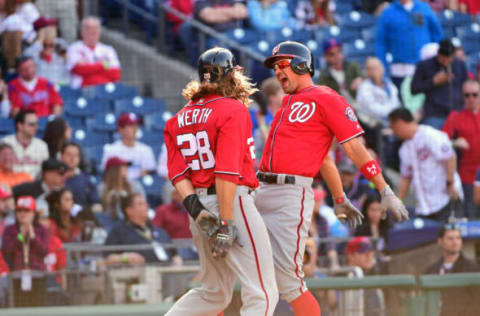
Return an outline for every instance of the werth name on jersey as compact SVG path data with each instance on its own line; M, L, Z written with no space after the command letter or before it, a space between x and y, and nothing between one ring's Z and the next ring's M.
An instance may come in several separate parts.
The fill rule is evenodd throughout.
M199 109L187 110L178 114L177 118L178 122L178 127L180 128L186 126L188 126L194 124L199 124L206 123L213 109L209 108L202 108L204 109Z

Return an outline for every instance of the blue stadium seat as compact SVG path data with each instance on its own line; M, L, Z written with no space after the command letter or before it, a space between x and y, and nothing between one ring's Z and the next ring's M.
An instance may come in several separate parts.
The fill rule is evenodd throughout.
M366 43L373 43L375 40L376 33L376 29L374 26L372 27L362 29L361 34L361 36Z
M456 11L446 10L445 10L438 13L437 17L439 21L442 26L448 26L457 27L459 26L471 24L473 20L472 16L468 14L464 14Z
M40 117L38 120L38 126L37 135L43 135L43 131L44 132L49 121L50 121L55 118L54 116L51 116L47 117Z
M161 196L163 191L163 187L165 183L165 179L162 178L155 174L148 174L141 178L141 183L143 186L147 195L147 199L149 203L150 207L155 207L159 205L162 201Z
M265 57L270 56L274 45L273 45L265 40L260 40L260 41L252 43L250 46L251 49Z
M166 106L165 101L148 98L143 98L139 96L135 96L134 98L114 100L115 114L119 115L125 112L132 112L142 116L148 114L162 112L166 111Z
M352 11L347 13L339 18L339 24L341 28L346 28L354 30L358 30L360 29L373 27L376 23L377 19L376 17L367 13L356 11Z
M172 113L167 111L166 111L162 113L157 113L145 116L144 120L144 124L146 128L146 129L151 130L162 131L163 133L163 129L167 120L172 117Z
M163 144L152 144L151 147L153 151L155 159L157 160L161 152Z
M14 120L9 118L0 118L0 134L6 135L15 133L15 127Z
M258 32L255 31L250 29L242 28L236 28L232 30L231 30L222 34L226 36L226 37L243 45L247 45L254 42L258 40L259 36Z
M367 45L367 43L361 39L357 39L352 43L345 43L343 46L343 51L345 55L347 58L358 57L364 57L373 56L375 55L375 51L373 46L371 45Z
M341 16L353 10L353 5L350 1L346 0L338 0L336 1L335 2L335 14L337 14Z
M132 98L139 95L138 89L133 86L129 86L119 83L107 83L109 84L91 87L84 90L84 95L88 97L99 99L112 101L113 100L124 98Z
M477 72L477 65L479 64L480 60L480 52L475 52L475 53L467 55L467 59L466 63L467 65L467 69L472 72L475 73Z
M102 146L107 143L111 143L112 139L109 134L105 133L98 132L92 131L88 131L84 129L77 129L72 132L72 141L78 144L83 148L95 146Z
M81 117L70 116L68 115L64 115L64 118L67 122L69 126L73 129L85 129L86 127L86 125L84 121Z
M447 26L442 26L442 30L445 38L451 38L456 36L456 34L455 27L453 26L445 25Z
M64 107L65 115L73 117L91 117L98 113L105 113L111 110L110 109L109 102L104 100L93 99L82 97L75 99L67 100Z
M457 40L460 42L463 49L464 50L466 55L470 55L476 53L480 51L480 41L467 40L463 41Z
M146 144L150 146L155 145L163 144L164 140L163 132L158 130L148 130L140 129L137 133L137 140Z
M64 100L75 99L79 98L82 94L82 90L80 89L74 89L68 86L60 86L59 91L60 94Z
M116 122L117 118L114 113L108 112L110 113L103 113L97 114L92 118L88 118L86 121L86 125L88 130L93 131L110 132L114 132L118 129L117 128Z
M103 156L103 145L94 145L96 146L82 147L82 149L86 158L89 162L94 168L96 173L98 173L101 169L101 160Z
M347 43L359 38L360 38L360 36L359 32L354 30L342 28L340 28L337 26L332 26L325 29L324 30L322 35L323 41L328 40L331 38L334 38L343 43Z
M480 25L476 23L472 23L472 24L465 26L458 27L456 30L456 35L463 41L461 42L470 41L475 41L480 42Z

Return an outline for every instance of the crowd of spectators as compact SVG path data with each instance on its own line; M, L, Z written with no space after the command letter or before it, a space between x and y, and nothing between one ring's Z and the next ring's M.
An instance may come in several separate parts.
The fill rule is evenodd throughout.
M165 178L165 159L156 159L150 146L136 139L144 120L135 113L124 113L115 120L117 137L114 142L105 144L96 183L80 146L72 140L72 129L64 118L64 101L58 91L58 86L69 86L86 91L92 87L121 80L121 66L115 49L100 42L101 22L96 17L86 17L79 23L80 39L76 41L74 24L78 22L73 0L60 7L57 1L39 0L35 1L0 1L0 30L2 34L3 78L0 82L0 115L14 121L15 133L0 140L0 274L31 268L44 271L55 271L66 267L63 243L94 242L92 230L102 231L103 239L94 241L108 245L153 245L151 250L109 252L104 258L104 265L183 264L184 260L197 259L195 251L189 248L173 250L161 246L178 238L191 238L188 216L175 189L165 184L164 205L149 205L142 178L157 172ZM468 72L461 50L444 34L434 11L449 9L476 14L480 11L475 1L462 0L452 1L395 0L391 1L353 1L358 9L377 16L375 51L362 65L345 57L345 44L333 36L318 43L321 62L316 83L328 86L343 95L355 109L366 132L365 141L376 158L384 167L399 175L400 180L390 179L400 198L407 200L410 184L415 192L415 204L411 206L410 215L443 224L461 216L473 221L480 216L480 144L478 140L480 121L480 75ZM359 266L367 275L383 262L388 262L389 234L393 227L390 217L382 218L379 196L337 145L333 144L330 155L337 163L345 193L364 214L364 224L352 230L337 218L332 208L333 201L320 176L314 180L315 203L312 222L309 258L326 267ZM223 33L247 25L260 33L276 32L286 26L296 30L337 25L335 7L340 1L318 0L283 1L279 0L243 1L219 0L171 1L170 5ZM255 97L257 106L251 109L258 159L261 155L271 121L281 107L283 91L274 77L258 82L260 91ZM191 25L167 15L188 53L195 53L195 32ZM452 269L452 260L466 260L460 254L455 258L447 249L440 264L427 271L434 273L460 272ZM378 309L378 292L350 291L342 299L349 301L360 295L373 296L373 305L364 306L365 310ZM342 306L331 292L318 294L327 298L331 310ZM345 245L322 241L327 237L354 238ZM39 119L50 117L42 138L38 138ZM31 304L42 305L42 291L32 291ZM438 241L442 248L449 248L446 238L455 228L443 232ZM36 280L31 287L45 289L44 281ZM409 29L416 29L410 41L404 41ZM305 273L315 277L315 265ZM213 38L207 38L207 46L216 44ZM390 162L393 155L399 161L398 166ZM15 290L22 292L21 285L14 284ZM392 60L387 62L387 52L391 53ZM373 254L375 250L378 255L376 264ZM373 245L367 236L377 240ZM434 50L421 50L428 46Z

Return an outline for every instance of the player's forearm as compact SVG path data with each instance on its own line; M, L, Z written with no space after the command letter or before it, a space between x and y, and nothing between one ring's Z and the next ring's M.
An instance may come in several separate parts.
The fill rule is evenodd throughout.
M456 157L454 154L454 156L446 161L447 178L447 182L453 183L454 179L454 175L456 170Z
M402 177L400 181L400 183L398 187L398 191L397 193L398 197L402 200L404 200L408 194L411 182L411 179Z
M478 186L474 185L473 198L474 202L477 206L480 205L480 186Z
M334 199L340 198L343 194L343 189L340 176L336 167L335 163L331 157L327 156L324 161L321 167L320 172L323 178L327 185L330 192Z
M373 159L369 153L364 145L360 142L358 138L354 138L344 143L343 147L347 155L354 163L360 171L364 165ZM380 173L368 180L373 183L378 191L382 191L387 185L386 181L381 173Z
M195 192L192 183L189 179L183 179L175 183L175 185L174 185L177 191L184 200L188 195L195 194Z
M234 206L234 201L236 189L236 184L218 177L216 177L216 190L219 206L219 215L222 220L234 220L234 212L233 210Z

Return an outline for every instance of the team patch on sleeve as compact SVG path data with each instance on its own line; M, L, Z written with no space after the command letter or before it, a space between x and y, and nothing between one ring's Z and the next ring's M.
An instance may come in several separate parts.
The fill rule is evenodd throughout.
M347 118L348 119L353 122L357 122L358 120L352 108L347 106L345 110L345 115Z

